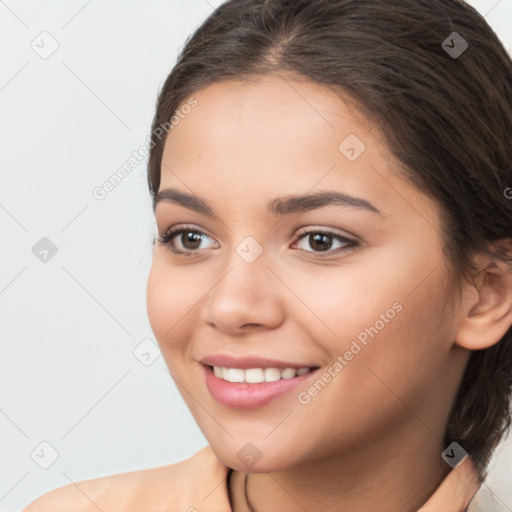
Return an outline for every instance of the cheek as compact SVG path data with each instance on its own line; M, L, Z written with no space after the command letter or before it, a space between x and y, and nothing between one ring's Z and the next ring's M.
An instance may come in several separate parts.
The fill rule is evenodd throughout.
M147 287L147 298L146 296L148 319L159 344L165 331L165 325L169 310L169 306L172 302L172 295L165 292L169 286L161 272L159 266L154 259L149 273Z
M191 328L189 324L195 315L194 308L206 291L200 284L195 282L188 273L163 262L161 257L155 255L149 274L147 288L147 311L150 324L164 357L167 352L175 350L182 350L185 346L185 332Z
M315 317L308 313L300 315L296 312L293 317L300 320L303 329L336 361L341 355L347 362L342 371L345 377L336 380L340 383L339 393L353 393L378 402L379 390L389 394L384 385L379 385L378 376L392 389L410 396L420 393L442 370L449 350L452 327L445 319L446 313L444 306L446 299L445 282L436 252L429 252L426 247L424 252L401 251L381 252L378 258L372 258L372 264L362 265L353 271L348 267L337 274L330 269L322 270L313 277L304 275L294 282L294 289L299 297L307 297L307 309L315 313Z
M378 301L381 305L378 309L371 308L372 315L359 313L358 320L351 324L351 336L344 342L347 351L360 351L352 359L345 369L346 390L354 390L363 402L372 403L385 414L386 408L389 413L397 407L399 412L401 401L410 404L419 404L428 394L433 382L438 383L443 378L450 345L450 332L448 326L443 324L440 295L442 290L442 282L434 278L428 285L424 285L421 290L407 295L410 289L397 287L392 294L384 293Z
M313 383L311 387L298 390L303 393L298 398L304 409L299 408L303 421L309 423L311 437L323 436L327 450L329 444L344 443L348 446L365 438L376 436L411 417L411 409L418 412L432 397L431 388L442 382L447 359L449 332L440 324L441 310L439 296L442 289L442 279L438 274L436 279L422 287L421 291L409 294L411 286L384 287L378 292L373 288L371 301L356 299L348 294L339 292L337 304L329 302L329 310L323 309L324 318L335 330L337 335L329 338L317 336L317 340L330 355L333 361L319 378L325 377L326 385ZM325 425L334 425L329 432L325 433ZM338 429L343 429L344 437L340 438Z

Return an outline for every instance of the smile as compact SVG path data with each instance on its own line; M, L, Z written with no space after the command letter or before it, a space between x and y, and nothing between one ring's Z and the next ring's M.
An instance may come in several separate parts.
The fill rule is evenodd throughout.
M318 371L319 367L284 368L280 369L275 367L261 368L235 368L206 365L202 364L206 386L212 398L221 404L230 408L239 409L251 409L264 406L279 397L294 396L290 394L297 386L304 385L305 381L312 378Z

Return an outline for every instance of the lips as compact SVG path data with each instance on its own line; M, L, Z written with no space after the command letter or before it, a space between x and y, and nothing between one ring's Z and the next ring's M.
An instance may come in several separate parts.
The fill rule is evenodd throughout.
M287 395L295 388L313 377L319 367L308 363L301 363L257 357L250 357L236 358L226 355L218 354L206 357L201 360L207 388L213 398L225 406L237 409L249 409L263 406L283 395ZM235 369L239 372L255 369L274 372L286 372L292 369L297 375L270 381L252 383L248 382L231 382L224 379L224 375L219 375L219 370L227 370L231 372ZM307 373L295 372L295 370L308 368Z

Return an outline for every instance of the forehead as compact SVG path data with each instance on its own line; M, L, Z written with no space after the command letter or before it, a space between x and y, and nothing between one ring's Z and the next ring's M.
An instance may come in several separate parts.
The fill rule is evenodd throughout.
M197 104L171 131L166 141L162 162L161 188L179 186L204 197L230 197L230 203L238 205L235 194L245 201L262 197L262 204L267 204L267 199L288 194L303 194L315 188L335 190L366 198L384 212L395 211L399 214L406 214L411 207L424 211L425 215L433 215L431 203L419 190L404 182L396 171L401 165L386 146L378 128L358 110L349 96L313 82L294 80L290 77L265 76L249 81L226 81L213 84L193 94Z
M269 140L265 136L276 129L280 131L280 140L296 137L305 138L314 138L316 134L325 134L328 130L334 134L339 131L339 125L343 120L346 126L351 125L356 131L372 130L374 136L378 135L377 131L355 106L354 100L344 91L334 89L303 79L299 81L292 75L283 75L278 76L270 75L251 77L245 80L232 80L215 83L194 93L197 105L180 124L187 125L196 132L197 137L211 137L216 134L226 144L230 141L249 143L249 139L258 141ZM242 126L246 129L240 133L230 131L235 126Z
M220 164L216 171L216 176L227 170L233 175L235 165L241 171L255 172L257 168L260 176L264 169L278 171L282 177L291 164L299 174L303 165L311 171L321 172L324 161L330 161L332 167L340 157L340 145L349 135L351 141L359 139L358 152L375 144L381 152L386 152L375 128L352 104L350 100L321 85L303 80L299 82L289 77L264 76L245 81L226 81L213 84L193 94L197 105L174 126L166 140L162 161L169 166L192 171L205 165L212 170ZM322 162L313 162L318 154L322 156ZM162 179L166 175L163 167ZM193 161L193 169L188 169Z

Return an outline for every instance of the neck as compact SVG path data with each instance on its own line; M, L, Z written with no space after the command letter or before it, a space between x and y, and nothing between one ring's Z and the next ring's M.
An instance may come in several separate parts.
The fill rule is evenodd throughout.
M451 469L441 458L443 448L442 441L426 428L421 427L423 435L418 436L417 418L416 425L411 425L412 432L394 432L391 438L379 439L351 451L316 460L312 460L302 465L271 472L249 474L246 489L249 508L256 512L280 512L284 510L291 512L302 512L306 510L321 510L325 512L373 512L377 510L381 512L416 512L434 492Z

